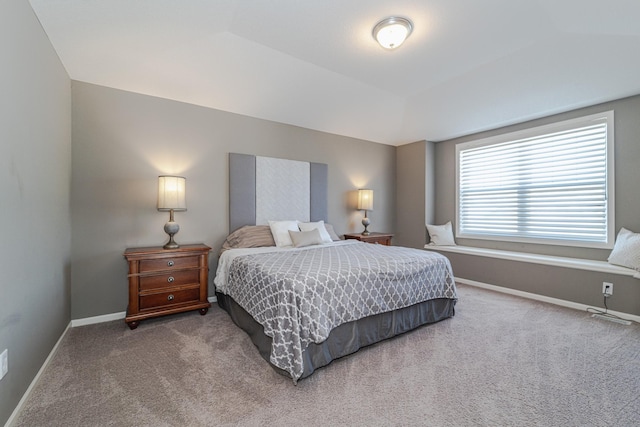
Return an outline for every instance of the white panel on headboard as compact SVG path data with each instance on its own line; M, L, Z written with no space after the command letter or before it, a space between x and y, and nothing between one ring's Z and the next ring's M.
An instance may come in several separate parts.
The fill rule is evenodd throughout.
M310 220L310 163L305 162L256 156L256 225L265 225L270 220L299 220L305 222Z

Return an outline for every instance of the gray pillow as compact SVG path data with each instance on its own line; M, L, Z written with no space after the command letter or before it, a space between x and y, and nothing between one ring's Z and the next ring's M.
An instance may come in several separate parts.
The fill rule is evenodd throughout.
M332 239L327 231L323 220L315 222L302 222L298 223L299 231L309 231L313 229L317 229L320 233L321 237L325 243L331 243Z
M293 246L298 247L302 247L321 244L324 242L318 229L313 229L309 231L295 231L289 230L289 234L293 243Z
M332 225L330 224L324 223L325 228L331 238L332 241L337 241L341 240L339 236L336 234L334 229Z

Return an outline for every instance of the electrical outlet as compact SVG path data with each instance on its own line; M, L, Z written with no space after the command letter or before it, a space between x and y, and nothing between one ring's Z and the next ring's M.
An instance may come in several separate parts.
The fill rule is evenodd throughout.
M8 372L8 349L5 349L0 355L0 370L1 368L0 379L2 379Z
M602 292L605 296L606 297L613 295L613 283L605 282L603 282L602 287Z

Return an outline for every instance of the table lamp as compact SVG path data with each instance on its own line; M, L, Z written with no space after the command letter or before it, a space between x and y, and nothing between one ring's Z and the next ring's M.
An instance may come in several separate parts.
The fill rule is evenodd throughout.
M169 235L169 242L162 247L165 249L175 249L180 247L174 240L174 235L179 231L179 227L178 223L174 221L174 211L186 211L186 178L179 176L158 176L158 200L157 207L158 211L170 211L170 218L164 227L165 232Z
M373 210L373 190L367 189L358 189L358 199L357 208L360 210L364 210L365 212L362 222L363 226L365 227L363 232L360 234L365 235L369 235L370 233L367 228L370 224L370 220L367 216L367 210Z

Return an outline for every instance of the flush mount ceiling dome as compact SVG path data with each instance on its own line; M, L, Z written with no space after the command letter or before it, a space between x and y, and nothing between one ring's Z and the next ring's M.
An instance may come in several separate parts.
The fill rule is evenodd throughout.
M394 49L400 46L412 32L413 28L413 24L408 19L400 17L388 17L379 22L374 26L372 34L379 44L386 49Z

